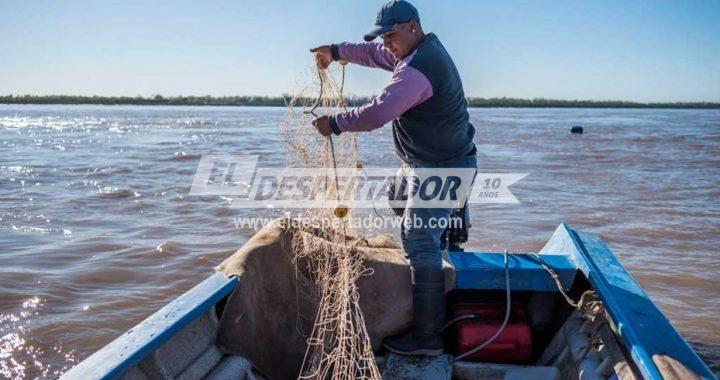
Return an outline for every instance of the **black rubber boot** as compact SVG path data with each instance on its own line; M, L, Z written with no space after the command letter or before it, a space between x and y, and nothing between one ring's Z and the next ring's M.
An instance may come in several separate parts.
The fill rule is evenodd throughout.
M435 356L443 354L444 347L441 335L441 331L444 321L445 309L444 276L443 272L423 272L413 271L413 327L409 332L389 337L384 340L383 345L389 351L403 355L418 355Z

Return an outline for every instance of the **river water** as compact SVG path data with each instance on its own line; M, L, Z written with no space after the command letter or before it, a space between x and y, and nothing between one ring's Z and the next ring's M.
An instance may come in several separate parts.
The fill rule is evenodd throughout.
M261 166L282 166L285 158L279 128L285 110L278 108L88 106L36 106L0 105L0 378L55 377L206 277L214 267L251 237L254 230L234 227L233 217L279 215L278 210L231 209L228 197L187 195L201 154L259 154ZM720 120L719 110L510 109L471 109L481 172L530 173L511 188L521 203L473 206L470 248L488 251L535 251L542 247L560 222L601 236L661 309L717 374L720 370ZM366 166L396 165L389 127L359 136L360 156ZM585 126L585 135L570 135L571 125Z

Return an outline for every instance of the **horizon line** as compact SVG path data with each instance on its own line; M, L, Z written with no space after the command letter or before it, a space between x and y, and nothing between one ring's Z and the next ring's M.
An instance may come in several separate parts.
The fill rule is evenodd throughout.
M253 94L243 95L212 95L208 94L200 95L165 95L161 94L145 95L86 95L64 94L45 94L41 95L31 94L9 94L0 96L0 104L18 104L15 100L25 99L48 100L52 98L75 98L79 100L100 100L117 101L125 99L132 99L144 101L150 101L192 99L226 100L235 99L266 99L270 101L293 98L293 94L285 93L278 95L257 95ZM646 106L661 105L711 105L720 107L720 100L680 101L641 101L614 99L567 99L543 97L536 97L528 98L508 96L494 96L490 97L480 96L466 96L467 101L488 101L544 102L563 103L575 102L592 103L609 103ZM354 95L345 96L346 99L362 103L369 101L377 95ZM14 100L8 103L4 100Z

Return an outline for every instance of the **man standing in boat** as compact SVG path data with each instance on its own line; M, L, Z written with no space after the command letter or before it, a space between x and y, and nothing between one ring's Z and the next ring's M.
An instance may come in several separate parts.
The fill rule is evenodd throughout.
M367 104L347 112L317 118L312 123L323 136L348 132L362 132L376 130L392 120L395 150L407 168L476 168L476 150L473 142L474 128L469 122L466 100L459 74L449 54L434 33L423 33L417 9L407 1L391 0L379 10L374 28L364 36L365 43L344 43L321 46L310 50L319 57L319 61L325 68L333 61L342 60L365 66L383 69L393 73L390 82L377 97ZM406 205L404 216L407 220L422 220L421 226L404 224L401 234L404 251L410 260L412 272L413 305L412 328L409 332L386 338L383 344L389 351L407 355L439 355L443 353L443 342L440 334L444 319L444 276L442 268L441 239L444 229L437 227L437 220L449 220L453 208L423 208L414 206L412 198ZM382 38L382 43L372 42L378 36Z

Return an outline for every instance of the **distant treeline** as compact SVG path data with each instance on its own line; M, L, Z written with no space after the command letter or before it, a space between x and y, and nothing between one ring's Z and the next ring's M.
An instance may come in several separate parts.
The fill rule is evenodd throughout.
M598 101L594 100L565 100L538 98L532 99L504 98L468 98L468 105L471 107L516 107L539 108L563 108L653 108L711 108L716 109L720 108L720 103L708 102L683 102L661 103L645 103L625 101L605 100Z
M108 105L186 105L209 106L286 106L291 100L289 94L277 97L263 96L180 96L166 97L159 95L152 97L114 97L92 96L52 95L8 95L0 97L0 104L85 104ZM533 99L504 98L483 98L469 97L468 102L468 107L507 107L548 108L552 107L573 108L710 108L720 109L720 103L708 102L643 103L623 101L564 100L537 98ZM349 106L357 106L368 102L372 98L352 96L346 99ZM312 103L312 99L302 99L306 103Z

